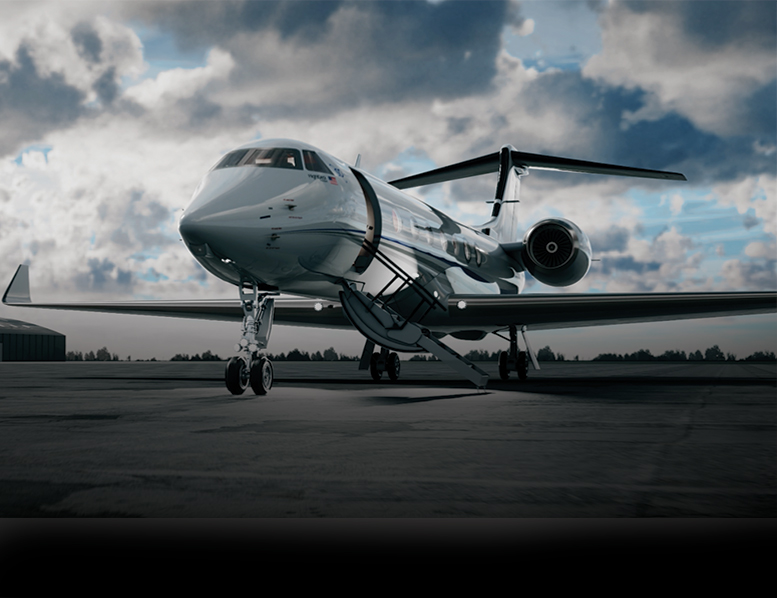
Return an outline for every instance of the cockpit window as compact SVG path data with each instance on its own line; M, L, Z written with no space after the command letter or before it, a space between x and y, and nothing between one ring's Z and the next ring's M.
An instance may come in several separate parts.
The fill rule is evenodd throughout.
M222 159L215 167L214 170L217 169L232 167L237 166L250 150L244 149L242 150L237 150L229 153L225 156Z
M290 148L273 148L269 149L250 149L236 150L226 155L217 165L213 170L224 168L240 166L249 166L282 168L302 170L302 163L299 150Z
M330 170L316 153L310 150L303 150L304 162L307 170L326 173L331 175L332 174Z
M262 167L287 168L302 170L302 164L299 150L294 149L282 148L276 148L274 149L260 149L254 150L252 154L247 157L246 164Z

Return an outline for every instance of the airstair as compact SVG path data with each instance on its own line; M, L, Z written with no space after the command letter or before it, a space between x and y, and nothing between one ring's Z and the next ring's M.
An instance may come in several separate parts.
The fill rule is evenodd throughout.
M398 351L426 351L434 355L479 388L485 387L489 376L481 369L436 338L429 330L417 323L433 310L446 311L446 307L418 281L408 274L369 241L365 240L364 247L375 259L389 270L393 276L380 292L374 296L359 290L353 281L341 280L343 290L339 293L343 310L350 321L368 340L387 349ZM411 289L419 301L407 318L400 315L391 305L404 289ZM399 286L389 297L385 292L399 281Z

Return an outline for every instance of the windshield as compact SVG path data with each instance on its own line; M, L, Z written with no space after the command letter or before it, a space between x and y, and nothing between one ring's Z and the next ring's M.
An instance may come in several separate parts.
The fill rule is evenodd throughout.
M302 170L302 162L299 150L290 148L272 148L268 149L246 149L236 150L227 154L214 168L214 170L219 169L240 166L249 166L282 168Z
M303 150L304 160L305 166L307 170L326 173L331 175L332 173L329 169L315 152L308 150Z

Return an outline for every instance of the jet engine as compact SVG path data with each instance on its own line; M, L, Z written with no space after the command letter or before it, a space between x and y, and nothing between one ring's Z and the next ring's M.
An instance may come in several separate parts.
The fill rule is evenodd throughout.
M592 252L590 242L587 236L577 225L565 219L548 219L539 222L529 229L524 237L521 253L521 259L527 271L540 282L552 286L569 286L581 280L589 270Z

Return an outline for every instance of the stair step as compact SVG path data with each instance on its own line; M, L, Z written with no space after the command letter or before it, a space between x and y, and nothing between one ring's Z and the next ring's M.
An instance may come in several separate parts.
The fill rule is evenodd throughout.
M341 300L346 314L359 331L371 342L379 344L384 347L399 350L411 350L421 348L432 354L479 388L485 387L489 378L487 373L414 323L401 317L378 297L359 291L353 282L343 281L344 290L341 294ZM374 255L390 265L396 275L404 280L420 297L423 303L429 304L429 310L441 303L424 288L376 249L372 249Z
M489 377L487 373L440 341L432 336L422 335L418 341L418 345L433 354L475 385L479 388L485 387Z

